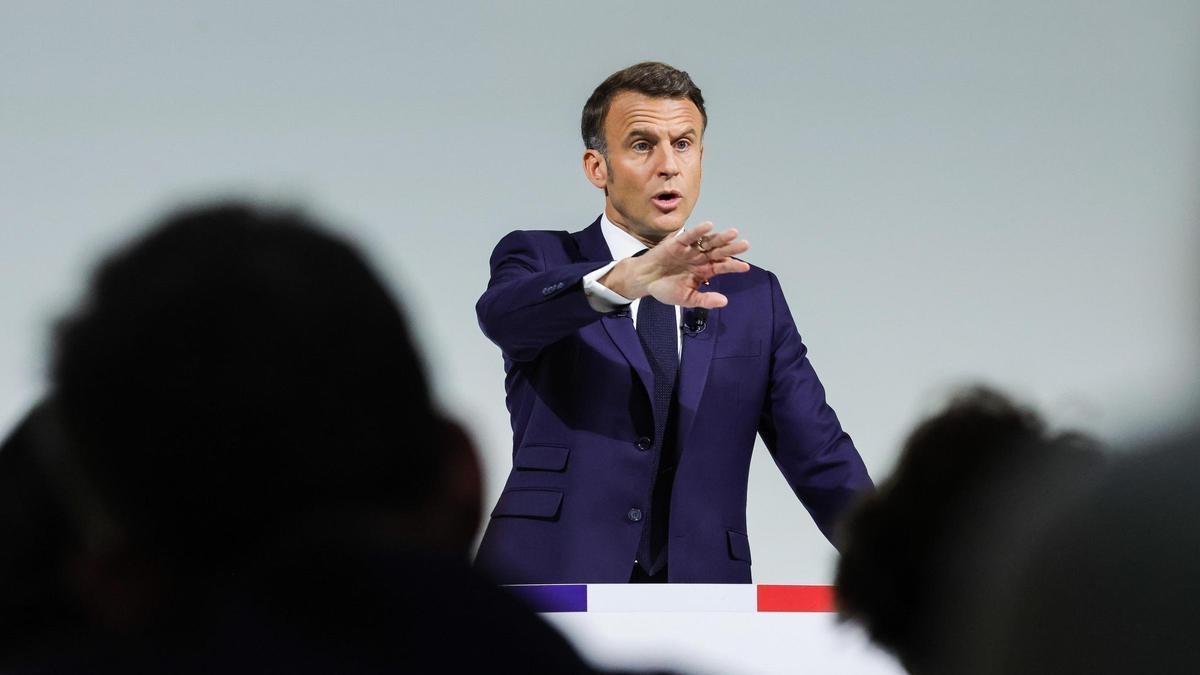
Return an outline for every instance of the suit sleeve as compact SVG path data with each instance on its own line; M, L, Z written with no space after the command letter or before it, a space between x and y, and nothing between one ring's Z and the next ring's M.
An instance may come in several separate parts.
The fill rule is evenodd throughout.
M836 545L833 535L836 521L859 493L872 487L866 468L850 437L842 428L833 409L827 404L824 389L806 355L807 349L801 340L775 275L769 273L772 301L772 347L768 389L759 426L760 434L781 471L826 538Z
M550 266L545 262L545 247L562 247L560 233L516 231L505 236L497 245L490 259L491 273L488 287L476 304L477 319L482 330L510 359L520 362L534 359L542 349L569 335L582 327L601 319L603 314L592 308L583 290L582 278L587 274L607 264L601 260Z

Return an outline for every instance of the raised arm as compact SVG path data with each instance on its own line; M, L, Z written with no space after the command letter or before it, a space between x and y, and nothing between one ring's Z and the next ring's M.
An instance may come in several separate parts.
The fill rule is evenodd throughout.
M599 280L606 287L631 300L649 295L664 303L686 307L718 308L727 305L727 298L720 293L705 292L704 287L710 279L720 274L745 272L749 270L749 264L731 257L748 251L750 243L738 239L738 231L733 228L714 233L712 222L704 222L692 229L665 238L644 255L621 261Z
M584 291L583 277L608 265L612 265L597 282L629 301L650 295L665 303L688 307L720 308L728 302L723 294L704 292L705 282L719 274L748 271L748 264L730 257L748 250L748 243L738 239L734 229L712 234L712 223L706 223L663 240L644 255L611 263L598 261L557 264L547 263L546 249L564 250L566 233L514 231L502 239L492 253L490 285L475 306L482 331L514 361L530 361L544 348L603 316L602 302L590 302Z
M570 236L565 233L515 231L506 236L497 244L490 259L491 275L487 289L476 304L477 318L482 331L510 358L516 361L532 360L541 350L584 326L600 319L604 315L591 307L582 289L582 277L608 263L601 261L582 262L547 266L544 247L557 245L553 238Z

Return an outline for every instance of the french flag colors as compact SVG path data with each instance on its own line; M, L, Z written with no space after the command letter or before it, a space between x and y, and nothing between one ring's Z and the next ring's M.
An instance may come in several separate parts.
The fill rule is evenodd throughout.
M505 587L538 612L787 612L805 613L834 611L833 587L825 585L709 584L563 584L559 585L515 585Z

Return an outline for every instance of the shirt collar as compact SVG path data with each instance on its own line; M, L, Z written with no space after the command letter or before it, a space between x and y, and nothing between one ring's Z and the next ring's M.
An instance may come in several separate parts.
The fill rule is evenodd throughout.
M614 260L620 260L633 256L647 247L633 236L610 221L605 212L600 215L602 234ZM678 236L679 232L674 235Z

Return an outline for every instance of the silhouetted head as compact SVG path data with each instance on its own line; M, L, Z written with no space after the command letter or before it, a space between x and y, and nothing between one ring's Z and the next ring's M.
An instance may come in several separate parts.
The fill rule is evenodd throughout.
M358 252L299 212L237 203L225 203L178 211L102 262L79 309L59 325L51 372L63 420L89 477L116 518L138 545L181 565L220 564L323 514L366 508L411 509L426 501L442 463L442 428L431 403L425 373L400 310Z
M986 673L1041 675L1068 673L1107 675L1134 673L1177 674L1196 672L1200 654L1195 632L1200 623L1200 454L1200 431L1194 431L1126 453L1111 464L1102 480L1073 508L1065 512L1042 536L1008 592L1013 600L996 612L1002 616L1002 644Z
M840 617L861 623L875 642L897 655L911 673L946 672L944 661L966 634L962 623L970 620L969 602L972 595L983 591L996 570L982 569L981 552L992 548L981 541L993 536L1008 542L1010 530L1035 529L1033 518L1021 523L1031 490L1022 485L1024 481L1043 483L1064 464L1090 466L1098 463L1099 455L1089 441L1076 434L1049 435L1040 416L987 388L974 388L957 395L944 410L917 426L905 442L895 472L859 503L842 526L842 555L836 575L836 595Z
M49 440L42 432L44 425L50 424L46 402L34 407L0 445L0 615L0 666L4 666L65 636L74 636L82 632L88 623L83 606L75 596L72 580L73 568L81 552L80 527L63 501L67 477L56 471L55 449L44 447Z

